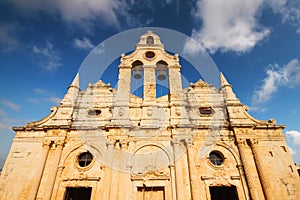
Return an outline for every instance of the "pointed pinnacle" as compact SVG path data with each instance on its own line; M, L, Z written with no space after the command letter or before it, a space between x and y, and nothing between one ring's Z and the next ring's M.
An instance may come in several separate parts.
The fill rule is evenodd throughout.
M73 81L69 87L75 87L79 89L80 87L79 77L79 73L77 73Z

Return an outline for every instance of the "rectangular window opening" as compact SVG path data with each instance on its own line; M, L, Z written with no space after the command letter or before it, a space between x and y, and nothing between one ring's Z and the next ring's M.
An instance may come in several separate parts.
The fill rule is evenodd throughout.
M92 187L69 187L65 189L67 190L66 191L65 195L64 200L90 200L91 196Z
M211 200L222 200L226 199L231 200L238 200L237 190L235 186L212 186L214 187L209 187L210 189Z

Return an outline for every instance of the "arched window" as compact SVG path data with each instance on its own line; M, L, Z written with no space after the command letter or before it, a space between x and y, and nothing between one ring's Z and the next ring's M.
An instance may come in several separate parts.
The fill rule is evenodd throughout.
M156 96L158 97L163 96L169 94L169 86L168 73L168 69L167 67L168 65L165 61L161 60L156 63Z
M143 88L144 76L143 63L141 61L137 60L132 63L132 71L131 86L130 90L132 94L137 95L135 96L143 97L143 93L144 87Z
M132 68L133 76L135 79L139 79L142 78L142 73L141 73L143 70L143 63L141 61L137 60L138 61L134 61L132 64Z

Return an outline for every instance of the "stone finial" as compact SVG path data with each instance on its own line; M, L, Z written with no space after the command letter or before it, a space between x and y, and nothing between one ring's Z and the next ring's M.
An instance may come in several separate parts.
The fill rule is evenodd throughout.
M80 73L77 73L74 79L73 80L73 81L69 87L75 87L79 89L80 89L79 74Z
M74 79L71 84L68 88L68 92L67 93L62 100L60 104L61 105L74 105L76 99L78 95L80 88L79 77L79 73L77 73Z
M236 101L239 102L239 98L238 100L232 89L232 87L228 82L223 74L224 73L220 73L220 88L223 92L224 96L225 96L226 100Z
M221 88L227 86L228 86L232 87L228 82L226 78L225 77L221 71L220 73L220 86Z

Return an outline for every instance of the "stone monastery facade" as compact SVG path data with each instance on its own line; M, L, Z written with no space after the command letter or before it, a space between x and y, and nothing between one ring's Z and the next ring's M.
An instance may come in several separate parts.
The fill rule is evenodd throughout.
M100 81L90 85L84 90L80 90L79 82L80 74L77 74L63 99L57 107L52 107L49 115L39 121L30 123L21 127L13 127L16 135L2 172L0 182L0 200L84 200L88 199L95 200L132 200L211 200L295 200L300 199L300 179L283 134L284 125L277 125L275 120L261 121L253 118L247 113L247 109L236 96L222 73L220 75L220 89L216 89L213 85L200 80L183 89L181 78L181 68L178 55L171 55L165 51L158 35L150 31L141 36L134 52L127 55L122 55L119 66L118 85L116 89ZM155 94L158 81L168 81L168 94L159 97ZM132 81L143 81L143 94L139 97L131 93Z

